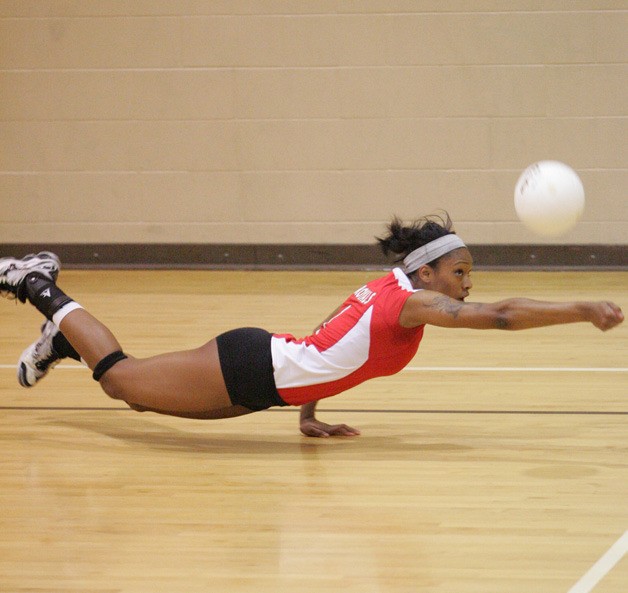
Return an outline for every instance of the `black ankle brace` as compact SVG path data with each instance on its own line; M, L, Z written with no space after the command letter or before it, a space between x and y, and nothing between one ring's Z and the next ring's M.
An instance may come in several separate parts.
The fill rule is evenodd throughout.
M106 356L100 361L96 365L93 372L93 379L98 382L99 382L101 378L109 369L122 360L128 358L122 351L115 351Z
M23 289L24 293L22 296L25 303L26 297L47 319L52 320L53 315L60 309L73 300L60 290L53 281L37 273L33 273L26 278ZM20 296L17 297L22 300Z

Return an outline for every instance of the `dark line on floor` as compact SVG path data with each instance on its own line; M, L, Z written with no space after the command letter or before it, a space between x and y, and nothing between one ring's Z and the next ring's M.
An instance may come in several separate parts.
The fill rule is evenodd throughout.
M616 416L628 415L628 411L566 410L561 411L553 410L549 411L539 410L482 410L476 409L458 410L436 409L327 409L323 410L317 410L317 414L333 413L382 414L415 414L420 415L432 414L487 415L583 415ZM132 412L130 408L107 407L43 406L0 406L0 410L27 411L91 411ZM299 413L299 408L275 408L264 411L276 413Z

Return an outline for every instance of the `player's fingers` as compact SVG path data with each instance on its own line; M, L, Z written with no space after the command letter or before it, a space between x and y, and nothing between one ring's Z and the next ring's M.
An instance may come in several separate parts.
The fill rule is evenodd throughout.
M310 427L300 429L302 430L300 431L306 436L318 438L326 438L330 436L328 432L312 426L308 426Z
M623 312L621 310L617 305L611 302L601 302L598 309L599 313L599 317L596 326L603 331L606 331L614 327L623 322L624 318Z
M613 327L623 321L623 314L620 308L613 303L609 302L606 304L607 322L609 328Z
M360 435L360 430L356 429L345 424L335 425L330 428L330 434L337 436L356 436Z
M619 306L614 303L608 303L611 308L617 320L620 322L624 320L624 316L623 312Z

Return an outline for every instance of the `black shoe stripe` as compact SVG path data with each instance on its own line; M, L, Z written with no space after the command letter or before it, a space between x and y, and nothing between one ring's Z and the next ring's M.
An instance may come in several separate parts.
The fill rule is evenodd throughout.
M21 385L25 387L29 387L31 386L27 381L26 365L23 363L20 364L19 373L19 381Z

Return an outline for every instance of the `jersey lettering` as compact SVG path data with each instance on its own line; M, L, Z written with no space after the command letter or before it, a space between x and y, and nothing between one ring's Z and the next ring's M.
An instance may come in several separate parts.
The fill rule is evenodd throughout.
M354 293L354 295L358 301L365 305L369 303L377 294L371 290L367 286L363 286Z

